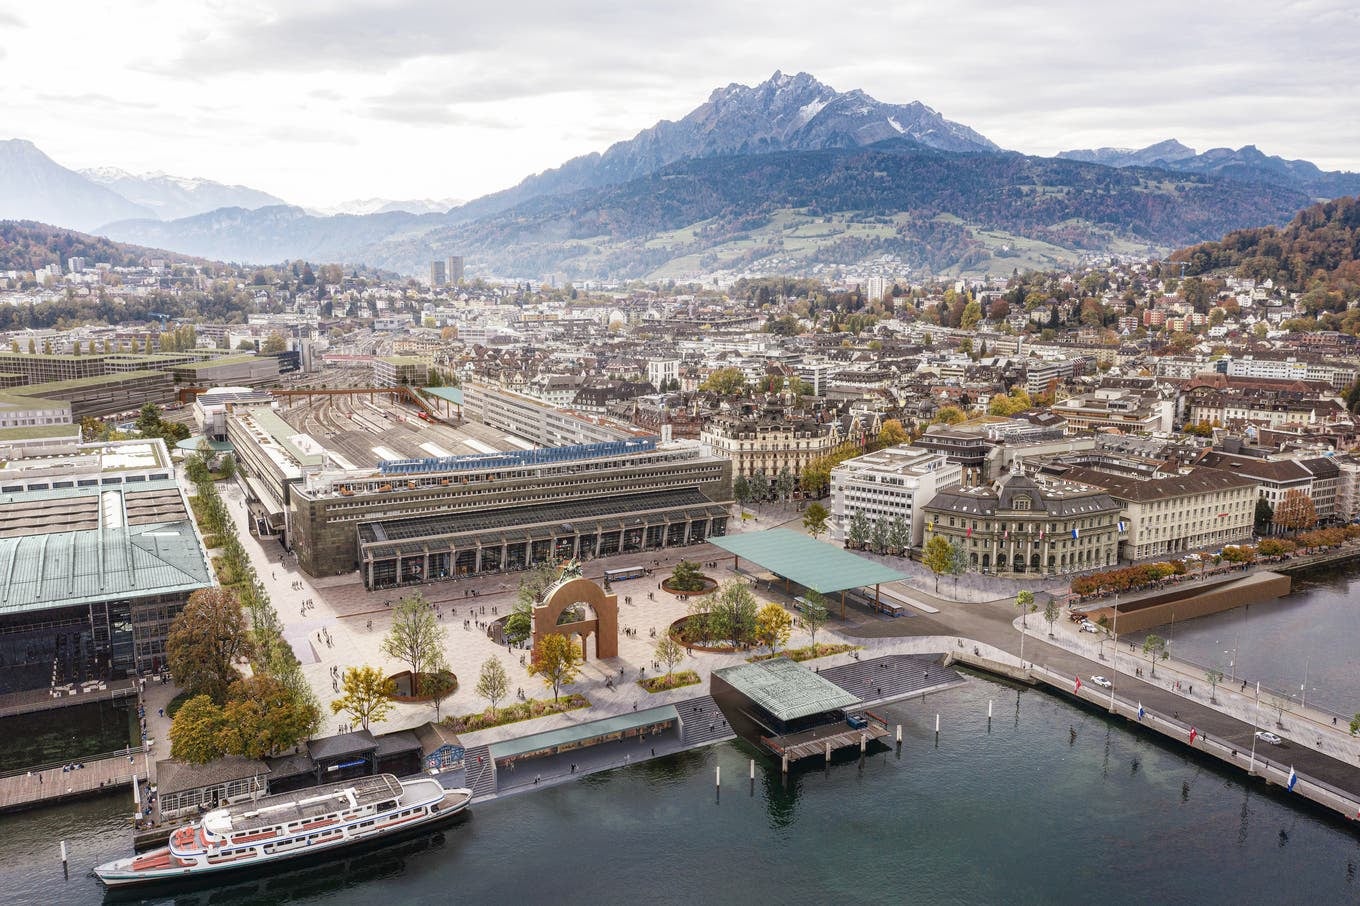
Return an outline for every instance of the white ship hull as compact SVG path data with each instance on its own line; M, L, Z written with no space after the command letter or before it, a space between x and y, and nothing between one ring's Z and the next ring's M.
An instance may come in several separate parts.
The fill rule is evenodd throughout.
M402 791L398 798L374 807L321 815L288 832L266 832L216 836L209 830L214 813L210 813L203 821L174 832L170 845L136 856L118 860L96 867L93 872L106 887L114 889L212 879L248 870L267 870L271 866L379 840L445 821L465 810L471 799L470 789L443 789L436 780L424 778L398 782ZM306 789L296 795L307 796Z

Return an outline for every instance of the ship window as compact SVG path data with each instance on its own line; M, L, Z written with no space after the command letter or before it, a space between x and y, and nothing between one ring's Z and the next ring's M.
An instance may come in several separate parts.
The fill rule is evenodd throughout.
M396 807L397 803L396 800L390 800L379 805L377 811L385 811Z

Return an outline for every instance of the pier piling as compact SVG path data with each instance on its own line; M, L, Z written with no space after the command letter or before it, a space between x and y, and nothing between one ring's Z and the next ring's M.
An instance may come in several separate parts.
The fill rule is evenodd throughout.
M63 868L64 876L69 877L69 873L68 856L66 843L63 839L60 843L60 854Z

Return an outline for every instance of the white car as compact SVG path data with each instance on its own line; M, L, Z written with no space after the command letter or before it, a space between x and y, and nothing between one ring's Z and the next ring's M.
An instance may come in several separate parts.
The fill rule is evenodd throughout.
M1090 621L1084 621L1080 626L1080 631L1090 633L1097 633L1101 630L1098 625Z
M1094 675L1090 677L1091 683L1106 689L1111 689L1113 684L1110 680L1101 675Z
M1271 732L1262 730L1257 730L1254 736L1263 742L1273 745L1280 745L1283 741L1281 737Z

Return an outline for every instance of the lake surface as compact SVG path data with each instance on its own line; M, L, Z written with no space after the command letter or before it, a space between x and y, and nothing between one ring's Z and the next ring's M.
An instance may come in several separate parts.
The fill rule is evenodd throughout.
M564 785L474 806L470 818L459 825L354 859L228 888L153 901L184 904L305 904L564 903L816 903L1049 904L1354 902L1360 895L1360 834L1261 788L1043 692L972 678L967 685L881 710L906 728L904 748L780 778L777 764L758 759L754 792L746 777L751 748L736 742L624 768ZM104 896L88 868L130 850L124 820L132 804L122 796L0 819L0 900L9 903L99 903ZM61 838L71 847L71 878L64 881L57 852ZM722 795L714 793L714 768L722 766ZM935 744L935 713L942 713L943 733ZM989 733L988 700L996 702Z
M1295 575L1291 595L1206 617L1157 627L1151 631L1169 640L1169 652L1175 657L1222 670L1225 679L1234 674L1238 683L1245 680L1300 698L1306 677L1308 704L1348 717L1360 710L1360 576L1360 563L1343 568L1322 570Z
M133 706L135 699L126 699L118 703L106 700L83 703L56 710L0 718L0 771L15 770L35 765L77 761L99 754L114 752L140 741Z

